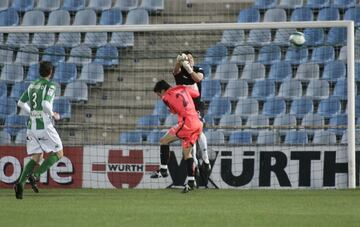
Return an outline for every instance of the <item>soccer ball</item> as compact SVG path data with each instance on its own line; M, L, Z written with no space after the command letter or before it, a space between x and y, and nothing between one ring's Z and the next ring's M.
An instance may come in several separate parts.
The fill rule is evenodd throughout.
M291 44L297 47L298 47L302 46L305 42L305 38L303 33L301 32L295 32L293 33L289 36L289 40Z

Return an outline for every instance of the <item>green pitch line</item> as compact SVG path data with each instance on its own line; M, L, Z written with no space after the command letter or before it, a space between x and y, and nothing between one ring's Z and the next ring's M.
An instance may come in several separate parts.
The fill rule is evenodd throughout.
M154 226L215 226L219 227L228 226L349 226L360 226L360 190L225 190L201 189L185 194L180 193L181 189L153 190L95 190L87 189L41 190L39 194L34 194L29 188L25 191L23 200L16 200L13 191L0 189L0 226L63 226L143 226L147 227Z

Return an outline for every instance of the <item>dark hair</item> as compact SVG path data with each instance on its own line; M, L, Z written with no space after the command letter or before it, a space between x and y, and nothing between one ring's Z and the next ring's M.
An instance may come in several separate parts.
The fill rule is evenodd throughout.
M41 77L49 77L47 76L51 75L53 66L51 62L47 61L41 61L40 64L39 69L39 73Z
M164 80L159 80L161 81L158 81L155 85L153 90L155 93L160 92L163 90L165 90L165 91L169 89L172 86Z
M186 50L181 53L183 53L187 55L190 54L193 56L192 52L191 52L187 50Z

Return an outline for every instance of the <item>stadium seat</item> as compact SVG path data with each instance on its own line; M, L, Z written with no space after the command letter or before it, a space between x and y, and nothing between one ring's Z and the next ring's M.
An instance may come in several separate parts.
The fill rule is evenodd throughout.
M242 125L242 120L241 115L235 114L226 114L222 115L219 122L219 126L222 127L237 127Z
M313 111L314 105L313 107L313 102L312 98L306 97L303 97L294 99L293 100L290 107L290 114L296 115L298 117L302 117L306 114L314 112Z
M271 65L268 78L275 81L276 82L280 82L284 80L291 79L292 77L292 68L290 64L290 63L283 61L279 62L277 62Z
M277 115L274 120L274 124L273 122L274 127L279 133L280 135L284 135L287 131L291 130L295 130L296 128L297 123L296 116L289 114L282 113L284 114Z
M280 0L278 6L276 7L288 9L292 9L301 8L303 5L303 0Z
M18 132L15 138L15 144L26 144L27 134L27 129L22 129L19 131Z
M147 136L146 142L150 144L159 144L160 139L165 135L166 131L156 130L152 130Z
M151 12L158 12L164 10L164 0L142 0L140 6L138 7L143 8Z
M53 109L54 111L59 113L60 115L60 119L63 120L67 120L71 118L72 111L71 104L70 100L68 98L60 97L59 98L55 98L53 104Z
M308 8L302 7L304 8L298 8L294 10L293 11L291 15L290 21L294 21L292 22L299 21L313 21L313 17L314 18L312 10Z
M236 114L243 116L256 115L259 113L259 105L258 101L254 98L250 98L240 98L236 104L235 113Z
M247 119L245 126L250 129L247 129L248 131L254 133L252 134L257 134L258 130L259 130L262 128L267 128L269 125L269 117L264 115L250 115Z
M319 129L324 127L325 123L324 117L319 114L315 113L309 113L305 115L304 116L302 120L301 125L301 126L305 128L305 129L309 135L314 133L313 132L317 129Z
M325 117L331 117L332 115L339 114L341 110L341 105L340 100L338 97L334 97L330 96L329 98L321 100L319 104L318 111L318 113L324 116Z
M93 48L97 48L103 46L107 44L108 37L107 36L107 32L87 32L85 35L85 39L83 44L84 44L89 47Z
M244 68L241 77L241 79L249 80L249 81L261 79L265 79L265 67L263 64L256 62L252 63L247 63Z
M106 67L107 66L111 66L118 65L119 63L119 54L117 48L113 46L109 45L105 45L97 49L95 59L93 62L99 64L100 64Z
M304 35L306 42L305 40L305 45L310 46L317 46L322 45L324 44L325 34L323 29L321 28L307 28L305 29L304 30Z
M333 95L333 96L341 98L339 99L341 100L347 100L347 79L345 78L341 78L336 81L336 84L334 88Z
M289 47L286 52L285 57L285 61L289 62L291 64L302 64L307 62L308 56L308 49L305 47L299 48L293 47Z
M327 63L332 61L335 60L335 52L333 47L331 46L321 46L319 47L315 47L312 54L311 61L312 62L316 63L321 64Z
M204 62L205 63L212 65L217 65L223 63L225 63L227 60L228 54L228 50L223 44L219 43L218 43L206 49L205 57Z
M295 28L286 28L284 29L277 29L275 35L273 42L274 44L278 45L289 46L289 38L291 34L297 31Z
M112 0L90 0L88 4L87 8L90 9L97 11L102 11L110 9L112 5Z
M355 25L355 26L359 26L360 24L360 7L358 6L357 6L353 8L348 8L345 13L343 17L343 20L353 20Z
M333 7L327 7L329 8L324 8L319 11L317 18L318 21L335 21L340 19L340 14L338 9Z
M234 48L230 61L231 62L238 64L243 64L250 63L255 61L255 51L253 47L251 46L238 46Z
M120 135L120 139L119 139L121 144L134 144L141 143L142 141L142 132L138 131L130 131L128 132L122 132Z
M306 132L307 131L288 131L285 136L285 139L284 144L289 145L303 145L308 144L308 136Z
M306 4L305 3L305 7L308 7L314 9L318 9L322 8L327 7L330 5L330 1L328 0L308 0Z
M167 115L167 116L164 122L164 126L171 127L177 124L178 123L178 119L177 115L171 114Z
M211 79L212 77L212 72L211 65L205 63L202 63L194 65L202 69L203 70L204 78L205 79Z
M263 79L265 80L259 80L255 81L252 92L252 97L259 99L265 99L272 96L275 96L275 85L274 81L267 79Z
M358 121L360 121L360 96L356 96L355 99L355 112L357 118L358 116Z
M77 76L77 72L76 65L73 63L65 63L61 62L55 67L53 81L57 82L60 84L67 84L76 80Z
M277 5L277 1L275 0L255 0L253 6L254 7L260 9L266 9L275 8Z
M206 101L210 101L213 97L217 97L221 96L221 81L219 80L204 80L202 81L201 92L201 96L202 100Z
M225 89L223 97L226 97L232 100L236 100L241 97L247 97L248 95L248 83L244 80L229 80Z
M95 11L91 9L85 9L76 12L74 20L73 25L96 25L97 21L97 19Z
M283 22L287 21L287 17L286 12L284 9L280 8L276 8L274 9L269 9L265 12L263 21L266 22Z
M36 8L44 12L49 12L57 10L60 8L61 0L38 0L38 2Z
M148 24L150 23L149 14L147 10L139 8L131 10L130 10L127 15L125 24L128 25L144 24Z
M63 4L62 9L73 12L79 11L84 9L85 7L85 0L63 0Z
M101 25L121 25L123 22L123 16L121 10L118 8L113 8L102 12L101 15L99 23Z
M28 69L26 79L24 80L28 81L32 81L35 80L39 78L39 64L34 64L30 65Z
M108 44L116 47L133 47L134 45L134 33L132 32L114 32L111 34L111 38Z
M17 104L15 98L5 97L0 99L0 119L3 120L7 117L5 116L16 114L17 108Z
M88 87L86 83L82 81L77 81L71 82L66 85L64 92L64 97L69 99L70 101L79 102L86 102L88 99Z
M338 56L338 60L345 62L347 61L347 46L343 46L342 48L341 46L340 52Z
M238 66L234 63L222 63L218 65L217 65L215 73L214 79L225 81L232 80L237 80L238 78Z
M15 63L21 64L25 66L29 66L29 65L38 63L39 59L39 49L33 46L26 46L19 49L16 56Z
M11 144L12 140L11 142L11 135L5 131L3 130L1 131L0 132L0 145L6 145Z
M337 114L330 117L329 126L329 131L333 132L337 135L341 136L345 131L347 127L348 122L347 121L347 114Z
M355 63L355 79L356 81L360 81L360 63Z
M351 8L356 6L356 0L333 0L331 4L331 6L336 8L343 9Z
M19 24L20 18L19 20L19 15L16 10L12 8L9 8L3 11L0 11L0 26L17 26Z
M278 133L275 131L262 130L260 131L259 131L257 139L257 144L262 145L274 145L278 143L279 143L280 139Z
M220 43L228 47L233 47L238 46L244 43L245 41L245 34L244 30L238 29L236 30L226 30L223 32L222 37Z
M47 22L47 26L65 26L70 25L70 19L71 21L70 14L67 10L58 10L56 11L52 11L49 15L48 21Z
M336 140L336 136L334 132L330 131L320 130L316 130L314 134L313 143L314 144L325 145L336 144L337 142Z
M39 48L46 48L54 45L55 43L55 33L34 33L33 39L32 40L32 44Z
M16 136L19 131L26 128L27 126L28 116L22 116L14 114L12 115L7 115L5 119L4 130L12 136Z
M13 85L11 90L10 97L16 99L14 100L19 100L20 97L25 90L27 90L27 89L30 84L30 82L28 81L22 81L14 83L14 85Z
M65 60L65 51L63 47L57 46L52 46L50 47L49 47L44 50L44 54L42 58L43 61L50 61L53 65L57 65L58 63L66 61Z
M347 77L346 76L346 67L344 62L336 60L337 61L328 62L324 67L322 79L325 79L329 81L335 81L338 79Z
M286 99L290 99L300 97L302 96L302 85L300 81L299 80L291 79L290 80L286 80L281 83L279 92L278 96L283 97Z
M11 0L4 0L0 1L0 11L2 11L7 10L9 6L9 1Z
M237 144L248 145L252 144L252 136L251 132L247 131L232 131L229 137L229 144Z
M164 118L165 119L170 113L167 106L166 106L162 100L159 100L155 103L154 108L152 115L158 115L160 118Z
M0 64L2 65L6 64L10 64L13 63L13 54L14 56L13 50L12 50L9 48L3 48L5 49L0 48Z
M306 92L306 96L311 97L314 99L321 99L328 98L329 94L329 85L328 81L324 80L310 80Z
M298 66L297 71L295 77L296 79L304 81L307 81L315 79L316 80L320 78L320 72L319 65L315 63L303 63Z
M45 16L43 12L44 11L37 10L33 10L25 13L23 18L22 21L21 25L24 26L43 26L45 23Z
M271 117L275 117L276 115L283 114L286 112L286 106L285 99L281 97L270 97L265 100L263 108L263 115L265 115Z
M90 63L91 64L86 64L82 67L80 76L78 79L78 80L83 81L88 84L94 85L99 83L103 83L104 81L104 70L102 66L103 65L101 65Z
M239 23L245 23L260 22L260 13L258 9L254 8L245 8L247 9L242 9L239 14L237 21Z
M347 32L346 28L330 28L330 29L327 36L326 43L328 45L337 46L341 46L346 45L347 39Z
M230 99L229 99L225 97L215 97L210 101L207 114L215 117L219 117L220 118L222 114L227 114L231 113L231 104Z
M114 4L113 8L117 8L121 10L122 11L129 11L137 8L138 6L139 0L116 0Z
M29 44L29 33L9 33L6 41L6 45L12 47L18 47L25 46Z
M270 29L251 29L248 36L247 43L254 46L262 46L270 44L272 39L271 37L271 33Z
M32 10L34 8L35 0L25 0L27 1L21 0L12 0L11 8L12 8L19 12L24 12Z
M24 71L22 65L18 64L5 64L2 69L1 71L1 75L0 80L2 80L8 83L9 84L13 84L13 83L22 81L24 77Z
M341 144L347 144L348 142L348 131L346 130L342 136L341 139ZM360 144L360 131L358 130L356 130L355 133L355 142L356 144Z
M91 48L86 45L81 45L71 49L69 58L67 62L70 63L74 63L77 65L83 65L91 63L92 59L92 52Z
M258 57L258 62L259 62L265 65L274 64L272 63L280 62L281 60L281 50L279 46L273 45L268 45L261 48Z
M140 128L146 130L150 130L151 128L160 126L160 116L156 115L147 115L140 117L137 121L137 126L135 127Z
M8 97L7 96L7 85L5 81L0 81L0 99Z
M207 139L208 144L210 145L214 145L225 144L225 136L223 132L224 131L216 130L217 131L211 130L209 130L205 132L205 135Z

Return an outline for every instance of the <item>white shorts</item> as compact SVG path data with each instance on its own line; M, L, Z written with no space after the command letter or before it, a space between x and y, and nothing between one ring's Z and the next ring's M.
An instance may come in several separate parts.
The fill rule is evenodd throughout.
M44 152L48 153L53 152L58 152L62 150L63 146L60 138L55 128L51 125L46 128L47 129L41 130L27 130L27 151L28 155L37 154Z

